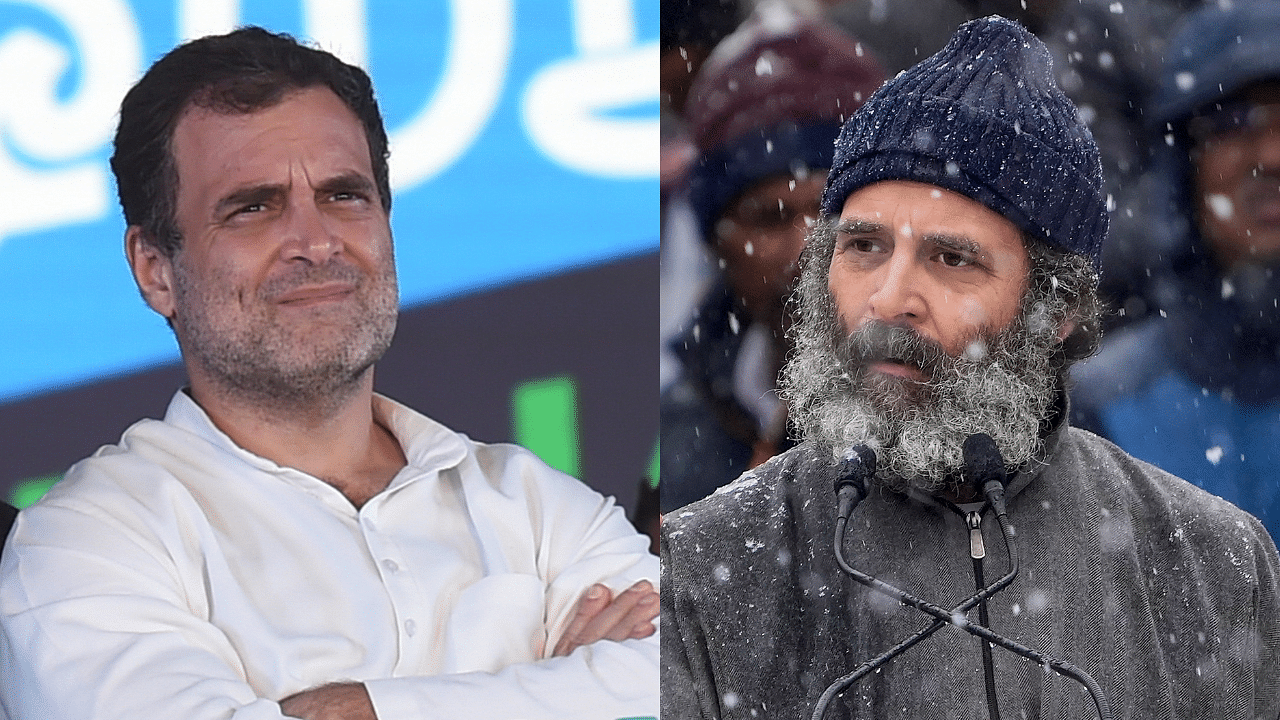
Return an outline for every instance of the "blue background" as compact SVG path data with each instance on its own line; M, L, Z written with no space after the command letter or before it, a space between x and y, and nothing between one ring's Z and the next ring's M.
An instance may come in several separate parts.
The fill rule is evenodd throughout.
M545 68L580 57L574 38L574 5L567 0L515 0L512 48L498 103L465 152L433 178L396 191L392 216L401 281L402 305L407 307L658 250L658 81L655 61L647 98L601 109L603 116L651 124L652 172L594 173L567 167L542 150L531 137L521 117L521 105L531 80ZM0 403L178 360L177 347L164 321L146 308L138 297L122 253L123 227L111 182L105 212L97 220L54 224L36 231L0 236ZM443 0L404 1L366 0L368 64L390 134L420 110L441 82L450 30L450 3ZM0 2L0 49L13 33L32 31L66 49L73 61L55 88L60 98L73 98L82 83L85 62L72 31L51 11L36 2ZM143 41L140 71L179 41L177 1L141 0L129 4ZM241 0L241 20L305 38L303 12L298 0ZM20 146L6 125L0 125L0 153L29 171L50 171L88 161L106 167L109 143L70 161L46 162ZM656 0L635 0L629 8L634 17L636 51L657 46L658 10ZM22 202L10 192L8 202Z

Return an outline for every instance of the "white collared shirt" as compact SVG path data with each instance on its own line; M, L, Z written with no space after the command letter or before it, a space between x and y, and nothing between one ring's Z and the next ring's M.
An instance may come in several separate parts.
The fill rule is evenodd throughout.
M398 439L409 462L384 490L357 510L334 486L250 453L219 431L186 392L176 394L163 421L144 420L129 428L120 442L75 465L41 502L21 513L0 567L0 700L12 720L176 720L281 718L278 700L329 681L364 681L380 720L483 718L487 720L598 719L657 715L659 649L656 637L583 646L567 657L549 658L580 594L595 581L619 591L643 577L658 584L658 562L615 504L516 446L478 444L387 398L375 397L375 415Z

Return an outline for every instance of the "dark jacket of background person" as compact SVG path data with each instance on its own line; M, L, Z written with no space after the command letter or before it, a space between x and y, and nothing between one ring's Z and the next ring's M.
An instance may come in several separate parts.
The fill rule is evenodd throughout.
M1068 658L1100 682L1116 719L1244 720L1280 717L1280 606L1274 593L1279 561L1263 527L1236 508L1127 455L1096 436L1060 424L1050 437L1044 462L1010 479L1008 511L1018 530L1022 573L991 608L991 629L1055 657ZM813 701L829 683L928 624L928 617L853 583L838 570L830 545L835 520L834 467L808 442L774 459L694 507L667 515L663 525L662 717L676 719L810 718ZM873 491L850 517L845 556L853 566L949 608L975 592L965 518L950 509L896 493ZM946 627L845 692L852 715L828 712L828 718L986 718L980 642ZM1081 685L998 648L994 657L1003 718L1091 719L1095 711ZM1002 574L1007 566L1004 548L988 538L987 551Z
M1276 310L1280 281L1272 267L1252 265L1228 274L1210 254L1197 222L1192 183L1191 141L1184 126L1192 112L1262 78L1280 77L1280 5L1243 2L1224 12L1215 5L1197 13L1172 43L1159 90L1149 111L1155 155L1143 250L1150 276L1145 292L1159 310L1147 319L1108 336L1099 355L1074 369L1073 423L1110 438L1130 453L1219 495L1259 517L1273 534L1280 530L1280 310Z
M717 223L738 197L759 181L778 176L805 177L809 172L826 174L841 124L885 78L878 61L851 38L822 22L765 7L722 43L705 64L690 93L687 110L692 138L700 152L690 171L687 194L703 239L714 249ZM758 442L772 430L783 451L788 445L780 428L768 428L735 394L734 373L739 364L744 337L752 323L761 321L746 311L725 272L715 277L686 326L668 345L682 367L680 374L663 392L661 400L661 502L664 512L703 497L747 470ZM816 215L817 189L812 199Z

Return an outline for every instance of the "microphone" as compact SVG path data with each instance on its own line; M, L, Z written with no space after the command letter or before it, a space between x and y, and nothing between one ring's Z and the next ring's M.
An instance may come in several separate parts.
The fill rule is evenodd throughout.
M968 436L962 445L963 475L975 488L983 493L994 510L1006 543L1006 550L1009 554L1011 566L1010 578L1017 573L1017 560L1007 528L1003 495L1006 475L1003 459L993 439L988 434L980 433ZM981 511L968 512L967 519L970 530L970 547L976 585L981 588L985 585L983 559L986 555L981 530ZM984 641L980 646L983 660L988 712L994 718L1000 718L998 695L994 680L993 643ZM984 598L978 605L979 621L984 628L990 626L988 605Z
M962 453L964 466L963 473L966 479L984 494L990 503L998 518L1007 515L1004 494L1004 489L1007 482L1007 474L1002 456L994 441L988 434L979 433L967 437L962 446Z
M847 521L853 510L868 494L868 481L875 474L877 463L875 453L867 445L859 445L849 449L841 461L834 485L838 500L837 515L839 521Z
M984 433L967 437L962 447L964 477L982 490L996 513L1011 565L1009 573L951 610L926 601L850 566L843 556L843 538L847 519L852 510L867 495L866 481L875 471L875 455L866 445L852 448L841 463L839 476L835 483L839 506L834 541L834 555L840 569L860 584L933 617L932 623L879 656L862 664L853 672L829 685L815 705L812 720L822 720L828 706L837 694L946 625L950 624L985 641L1025 658L1081 684L1088 691L1100 720L1111 720L1112 716L1109 704L1099 684L1083 670L1070 663L1051 657L991 631L985 622L978 624L956 620L958 616L984 601L1012 582L1019 569L1012 529L1008 527L1004 493L1007 476L1002 457L992 438Z

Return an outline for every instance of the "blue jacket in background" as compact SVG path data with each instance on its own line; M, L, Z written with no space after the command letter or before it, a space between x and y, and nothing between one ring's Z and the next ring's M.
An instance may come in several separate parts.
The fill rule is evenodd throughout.
M1280 78L1280 4L1243 2L1201 7L1171 42L1160 86L1148 104L1154 154L1143 221L1148 230L1140 252L1147 258L1145 297L1157 313L1104 339L1100 355L1073 369L1072 423L1107 437L1132 454L1228 500L1258 517L1275 536L1280 524L1280 265L1252 265L1225 271L1212 259L1196 223L1190 138L1185 133L1185 121L1195 110L1265 78Z

